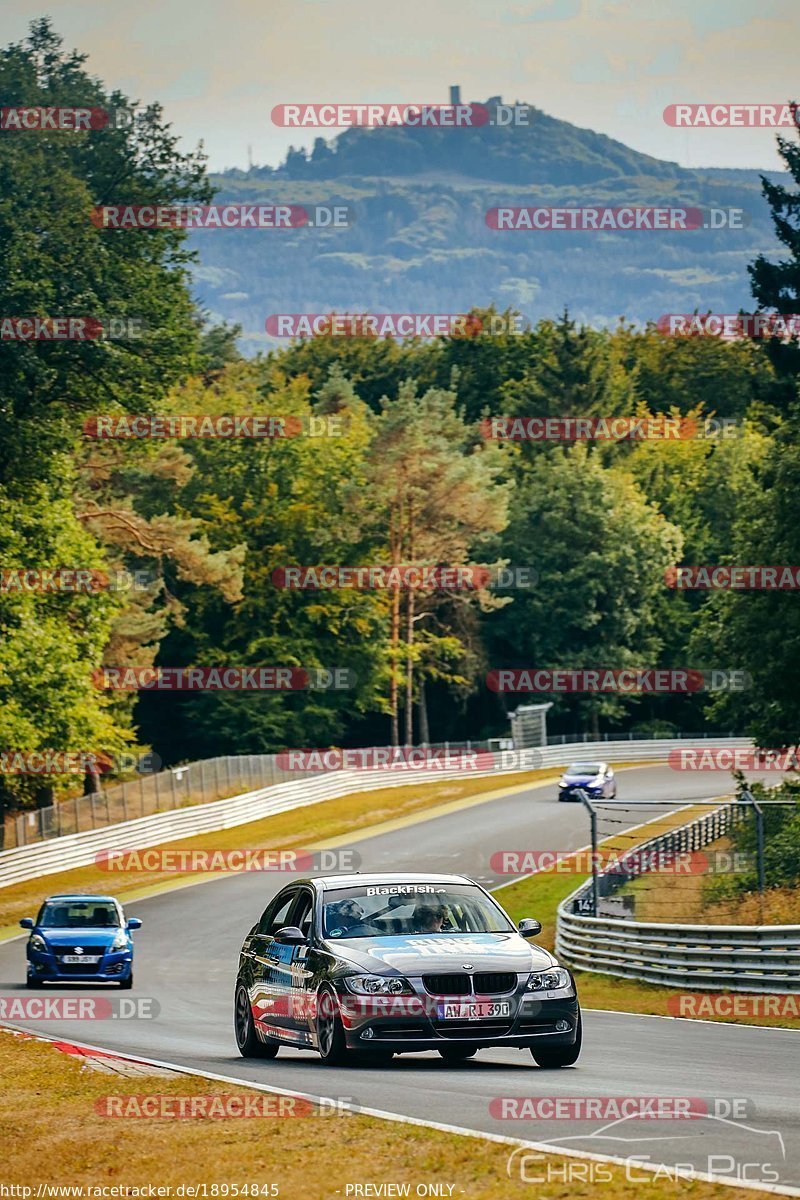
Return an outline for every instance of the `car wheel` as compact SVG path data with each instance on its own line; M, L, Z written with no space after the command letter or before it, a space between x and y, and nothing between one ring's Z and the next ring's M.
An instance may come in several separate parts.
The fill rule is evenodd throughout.
M263 1042L258 1038L253 1021L249 998L246 990L243 985L239 985L236 992L235 1003L234 1024L237 1046L242 1056L269 1059L273 1058L278 1054L279 1045L278 1041Z
M348 1055L342 1023L334 993L326 987L318 995L316 1020L318 1051L323 1062L328 1065L342 1065L346 1062Z
M469 1046L452 1045L444 1047L439 1047L438 1052L444 1061L450 1063L465 1061L473 1057L477 1052L478 1046Z
M580 1055L582 1040L582 1019L579 1013L576 1039L574 1045L559 1047L543 1047L531 1046L531 1054L540 1068L558 1068L574 1065Z
M128 990L132 988L133 984L133 972L131 971L128 977L120 981L119 986L120 990Z
M34 976L30 976L26 978L26 987L30 989L41 989L43 986L43 982L41 979Z

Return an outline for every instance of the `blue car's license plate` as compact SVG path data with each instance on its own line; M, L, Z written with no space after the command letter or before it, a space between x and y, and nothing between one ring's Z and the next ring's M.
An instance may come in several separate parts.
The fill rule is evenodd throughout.
M84 955L67 955L62 957L61 962L68 964L97 964L100 960L100 956Z

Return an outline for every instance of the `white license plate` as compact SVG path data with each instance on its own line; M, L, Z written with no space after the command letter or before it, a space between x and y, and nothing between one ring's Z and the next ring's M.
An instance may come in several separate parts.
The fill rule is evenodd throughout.
M458 1020L483 1019L501 1017L507 1017L511 1015L511 1003L507 1001L475 1001L473 1002L450 1002L440 1003L438 1007L438 1018L445 1020Z
M67 955L62 957L62 962L69 964L97 964L100 960L100 956L82 955Z

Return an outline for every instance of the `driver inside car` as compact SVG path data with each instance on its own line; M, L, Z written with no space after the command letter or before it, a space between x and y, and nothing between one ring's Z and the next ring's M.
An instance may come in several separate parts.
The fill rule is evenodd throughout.
M424 933L432 933L441 932L445 921L449 916L448 908L444 905L433 905L429 903L421 903L415 907L412 917L412 924L415 932Z

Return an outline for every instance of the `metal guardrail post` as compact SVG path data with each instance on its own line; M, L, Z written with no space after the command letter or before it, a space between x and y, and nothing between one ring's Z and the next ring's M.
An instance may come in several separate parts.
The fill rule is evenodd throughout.
M592 915L597 916L598 912L598 884L597 861L598 848L597 835L597 814L589 799L585 790L579 788L574 791L590 815L591 843L592 889Z
M764 815L762 807L756 800L749 788L745 788L742 793L749 801L753 809L756 828L756 842L757 872L760 910L760 923L764 923L765 864L764 849L765 842L764 835Z

